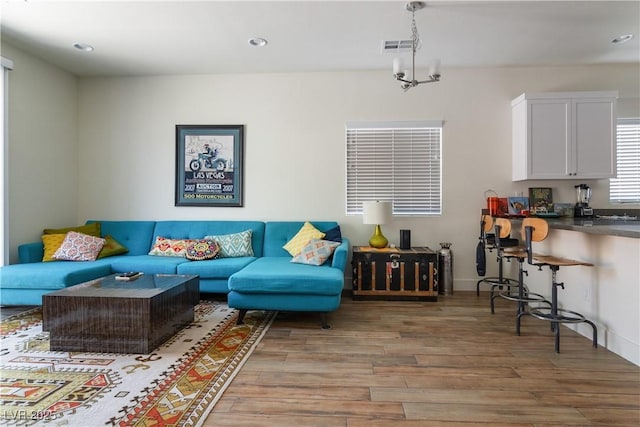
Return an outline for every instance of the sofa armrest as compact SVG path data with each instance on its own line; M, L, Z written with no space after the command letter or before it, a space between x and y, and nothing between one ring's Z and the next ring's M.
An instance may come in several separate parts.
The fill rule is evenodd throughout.
M41 262L43 258L44 254L44 246L42 242L33 242L29 243L22 244L18 246L18 255L19 263L23 264L28 263Z
M344 273L349 255L349 240L343 237L341 245L337 247L333 254L332 267L341 269Z

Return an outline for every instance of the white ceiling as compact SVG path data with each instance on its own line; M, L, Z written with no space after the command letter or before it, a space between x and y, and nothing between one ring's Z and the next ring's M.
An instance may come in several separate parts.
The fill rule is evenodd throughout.
M382 40L410 39L411 14L405 8L404 1L70 1L1 0L0 18L3 38L12 44L80 76L285 72L390 69L394 54L382 53ZM417 67L427 67L435 60L439 60L444 75L448 67L566 65L608 63L640 63L640 1L433 1L415 15L423 46L417 54ZM249 45L247 40L258 35L270 41L266 47L258 48ZM92 44L96 49L89 53L78 51L71 46L77 42ZM635 38L624 44L612 44L611 39L623 34L633 34Z

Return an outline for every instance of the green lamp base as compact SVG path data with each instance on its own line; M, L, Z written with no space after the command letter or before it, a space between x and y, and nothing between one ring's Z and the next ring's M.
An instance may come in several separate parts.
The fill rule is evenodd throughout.
M369 242L370 247L381 249L382 248L386 248L388 244L388 240L387 239L382 233L380 225L376 225L374 233Z

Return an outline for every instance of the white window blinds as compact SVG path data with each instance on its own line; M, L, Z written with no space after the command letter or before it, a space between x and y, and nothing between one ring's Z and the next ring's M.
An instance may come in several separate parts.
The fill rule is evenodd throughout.
M346 128L346 214L362 214L362 202L375 200L392 201L394 215L421 215L440 214L442 202L441 191L441 176L442 121L422 121L418 122L348 122Z
M618 119L617 126L617 178L610 179L610 193L609 198L611 203L636 203L640 202L640 119Z

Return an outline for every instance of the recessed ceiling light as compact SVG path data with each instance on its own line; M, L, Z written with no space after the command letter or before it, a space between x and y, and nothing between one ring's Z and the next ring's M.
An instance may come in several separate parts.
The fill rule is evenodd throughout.
M615 44L624 43L632 39L634 35L630 34L626 34L628 35L622 35L615 38L611 41L611 42Z
M255 37L257 38L250 38L248 42L251 46L260 47L266 46L268 43L269 42L265 39L260 37Z
M84 43L79 43L79 42L73 44L73 47L81 51L86 52L90 52L94 51L94 47L88 44Z

